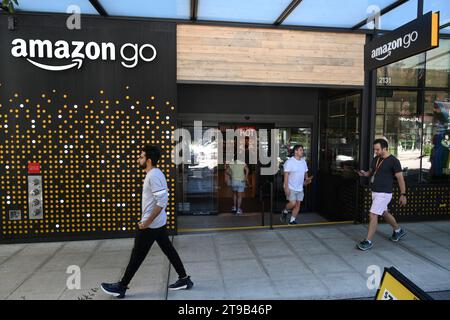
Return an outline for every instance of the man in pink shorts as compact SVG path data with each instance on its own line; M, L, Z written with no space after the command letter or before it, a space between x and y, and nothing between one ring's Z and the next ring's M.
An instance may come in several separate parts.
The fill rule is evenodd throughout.
M366 239L357 244L357 248L364 251L371 249L373 246L372 239L376 231L378 224L378 217L381 216L393 227L393 233L390 239L395 242L399 241L406 233L397 223L394 217L388 211L388 205L392 199L393 186L395 177L399 183L400 193L399 204L402 206L406 205L406 189L400 162L397 158L389 153L387 140L383 139L376 139L374 142L374 151L376 156L372 161L370 168L368 172L362 170L357 173L361 176L370 177L372 196L372 205L370 209L370 220L368 232Z

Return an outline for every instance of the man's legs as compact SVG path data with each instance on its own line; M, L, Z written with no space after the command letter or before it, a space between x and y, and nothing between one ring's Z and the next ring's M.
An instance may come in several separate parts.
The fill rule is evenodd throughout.
M387 210L387 206L391 200L391 195L389 194L376 192L372 192L372 203L371 207L369 211L369 223L368 232L366 240L372 241L374 235L377 229L378 223L378 218Z
M157 235L157 229L149 229L139 230L136 237L130 260L127 267L124 275L120 283L121 285L126 287L130 282L144 260L150 249L156 239Z
M238 208L237 205L237 201L238 203L237 198L237 192L233 190L233 208L237 209Z
M392 214L390 214L386 209L383 214L383 218L385 219L388 224L390 224L394 231L399 229L399 226Z
M183 278L187 277L187 275L182 262L176 250L173 246L169 238L166 228L162 227L159 231L158 237L155 239L163 252L167 257L179 276L179 278Z
M242 198L243 196L243 192L237 192L237 208L238 210L241 209Z
M288 210L293 210L291 209L295 208L296 204L296 201L290 201L286 204L285 209Z
M398 225L397 221L396 220L393 216L393 215L388 212L388 210L386 210L383 214L384 219L390 224L393 229L393 233L391 237L389 239L392 241L396 242L406 235L406 231Z
M301 202L302 201L296 201L294 205L294 207L292 211L292 215L291 222L293 217L294 219L295 220L300 210Z
M372 239L376 231L378 224L378 219L379 215L372 213L370 213L370 219L368 231L367 237L366 239L370 241L372 241Z

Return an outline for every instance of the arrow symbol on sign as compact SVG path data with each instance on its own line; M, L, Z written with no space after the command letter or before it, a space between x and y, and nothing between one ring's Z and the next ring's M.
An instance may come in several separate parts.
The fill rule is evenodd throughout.
M28 58L27 59L28 61L34 65L40 68L51 71L61 71L70 69L78 65L77 69L80 69L82 65L83 61L83 60L78 58L74 59L72 59L72 63L71 63L67 65L57 66L53 66L39 63Z

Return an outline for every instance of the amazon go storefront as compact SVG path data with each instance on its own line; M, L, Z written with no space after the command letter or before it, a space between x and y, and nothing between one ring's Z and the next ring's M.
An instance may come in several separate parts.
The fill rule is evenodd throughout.
M421 73L413 58L371 70L364 68L364 48L372 36L361 32L272 29L85 17L81 30L67 30L65 16L19 14L15 30L8 30L8 17L3 13L0 17L0 208L1 241L34 241L132 236L140 215L141 188L144 174L137 166L137 158L143 144L157 144L163 152L160 167L166 175L169 187L168 228L172 233L280 226L279 214L285 203L282 168L294 145L302 143L313 182L306 189L299 222L304 224L364 220L368 197L366 182L355 176L353 169L366 169L372 155L371 140L384 135L389 139L392 151L404 164L409 189L415 197L408 208L397 212L401 220L448 217L448 167L438 167L436 157L444 158L446 138L440 140L435 122L448 127L448 40L441 39L439 48L431 50L422 64L428 83L412 77ZM225 156L227 150L245 151L249 174L242 201L243 215L232 214L233 195L225 177ZM249 161L251 150L257 150L257 161ZM173 162L175 153L184 161ZM276 168L271 174L265 174L267 168Z

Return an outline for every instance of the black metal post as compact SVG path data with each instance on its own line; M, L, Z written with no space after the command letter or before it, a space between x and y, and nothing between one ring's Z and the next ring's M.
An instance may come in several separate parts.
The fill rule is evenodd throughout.
M264 184L260 186L260 195L259 195L261 206L261 214L262 226L266 225L265 224L265 208L263 196L263 190Z
M417 18L421 17L423 15L424 1L425 0L418 0L417 14Z
M426 73L426 66L427 52L421 53L423 61L422 68L420 68L420 61L419 64L419 70L418 87L419 87L417 99L418 99L417 104L416 113L417 111L417 118L421 118L420 124L421 128L419 128L420 140L420 164L419 179L419 183L421 183L423 174L422 168L423 158L422 156L423 152L423 130L425 102ZM423 14L424 0L418 0L417 18L420 18Z
M270 227L271 231L273 228L273 182L270 182L270 213L269 217Z

